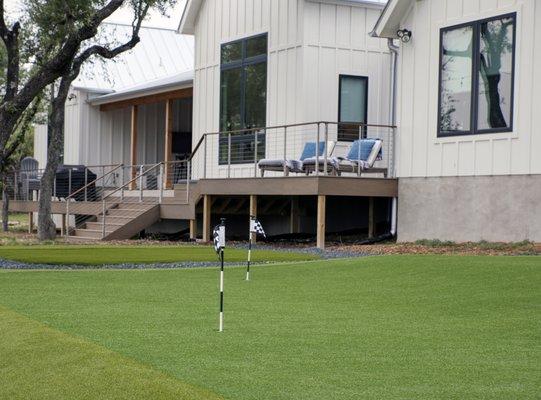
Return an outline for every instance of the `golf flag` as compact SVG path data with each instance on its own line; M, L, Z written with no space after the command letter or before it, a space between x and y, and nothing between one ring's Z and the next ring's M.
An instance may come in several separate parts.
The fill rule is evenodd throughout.
M221 254L220 253L225 247L225 225L221 224L215 227L213 233L213 240L214 248L217 254Z
M251 260L252 240L252 234L258 235L258 234L266 238L265 232L260 222L257 220L255 216L250 216L250 229L249 240L248 255L247 264L246 277L246 281L250 281L250 270Z
M261 235L261 236L266 237L266 235L264 230L260 222L254 217L252 217L250 221L250 233L255 233Z
M219 288L220 292L219 299L219 332L223 332L224 318L224 260L225 238L225 219L221 219L221 224L216 226L213 232L213 241L215 250L219 256L220 262L220 269Z

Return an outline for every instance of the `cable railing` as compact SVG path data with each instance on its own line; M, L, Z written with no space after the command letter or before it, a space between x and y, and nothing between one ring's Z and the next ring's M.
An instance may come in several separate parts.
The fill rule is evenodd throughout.
M268 177L305 175L375 176L394 177L394 144L395 126L379 124L341 123L326 121L312 122L207 133L202 136L190 158L192 162L192 179L212 179L269 176ZM359 161L360 155L352 160L351 153L355 142L364 139L374 139L381 142L381 149L376 161L371 165ZM350 168L341 168L340 161L349 160L355 165ZM317 143L320 151L307 152L307 145ZM262 160L275 163L277 167L264 167ZM312 158L303 169L303 158Z

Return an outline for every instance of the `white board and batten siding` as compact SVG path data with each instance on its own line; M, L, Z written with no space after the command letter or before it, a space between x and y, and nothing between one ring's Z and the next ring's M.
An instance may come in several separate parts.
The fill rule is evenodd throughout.
M536 0L425 0L415 1L400 25L414 32L411 42L401 46L399 65L398 146L397 163L398 177L478 176L536 174L541 174L541 98L541 1ZM505 14L517 12L514 106L514 132L438 138L437 131L440 28Z
M339 74L369 76L369 94L368 123L389 123L389 80L390 57L385 40L372 38L368 36L382 9L381 5L364 5L359 3L344 1L289 0L207 0L202 3L195 25L194 138L194 146L205 132L219 132L220 82L220 48L223 43L268 32L267 97L267 126L272 126L324 120L337 121ZM315 126L295 129L288 134L287 157L296 158L300 156L305 140L316 141ZM218 140L209 140L207 144L207 177L225 177L228 172L227 166L218 166ZM266 158L283 158L283 131L268 131L266 142ZM252 176L255 170L253 165L245 164L231 167L230 177ZM203 151L199 150L195 162L194 173L202 177L203 161Z
M66 164L92 166L130 164L131 128L131 107L112 111L100 111L99 106L94 106L88 103L89 93L83 90L75 90L72 99L67 102L66 110L64 152ZM137 164L154 164L163 160L165 152L165 102L139 106L138 121ZM192 108L190 103L185 100L174 100L173 105L173 131L184 132L191 130L191 118Z

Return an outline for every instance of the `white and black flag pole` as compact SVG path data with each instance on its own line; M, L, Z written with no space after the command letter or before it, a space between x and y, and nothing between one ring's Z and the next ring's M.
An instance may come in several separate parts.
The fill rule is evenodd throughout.
M215 250L219 256L220 260L220 285L219 326L219 332L223 332L224 312L223 313L224 299L224 260L225 238L225 219L221 218L221 224L214 228L213 237L214 246Z
M259 234L266 238L265 233L261 224L256 218L255 216L250 216L250 225L249 240L248 255L247 266L246 277L246 281L250 281L250 270L251 260L252 240L252 235L253 233L256 237L258 233Z

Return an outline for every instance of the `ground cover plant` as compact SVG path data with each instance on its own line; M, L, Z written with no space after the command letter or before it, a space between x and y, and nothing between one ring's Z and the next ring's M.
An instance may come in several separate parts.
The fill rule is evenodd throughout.
M278 399L415 399L456 398L467 399L538 398L540 392L541 360L541 258L533 257L386 256L344 260L330 260L254 267L252 282L243 282L244 268L226 269L225 333L217 333L217 269L168 270L0 271L0 336L0 377L8 377L0 387L0 398L98 398L118 374L120 388L132 374L142 377L130 392L117 391L115 398L174 398L170 393L192 390L196 395L175 398ZM54 340L76 341L74 349L51 345L51 335ZM54 385L63 373L72 384ZM103 368L91 368L107 352ZM81 357L70 356L79 346L85 349ZM96 379L84 377L91 369ZM146 379L155 382L153 386L143 384ZM41 364L31 367L38 357Z
M109 265L129 263L143 264L156 263L171 263L188 261L193 262L209 262L218 260L216 254L211 246L141 246L119 245L112 246L100 245L70 246L54 245L52 246L0 246L0 258L27 263L61 265ZM264 250L253 251L253 258L255 262L277 262L311 260L319 258L318 254ZM228 249L226 261L231 262L244 262L247 257L247 250L241 249Z

